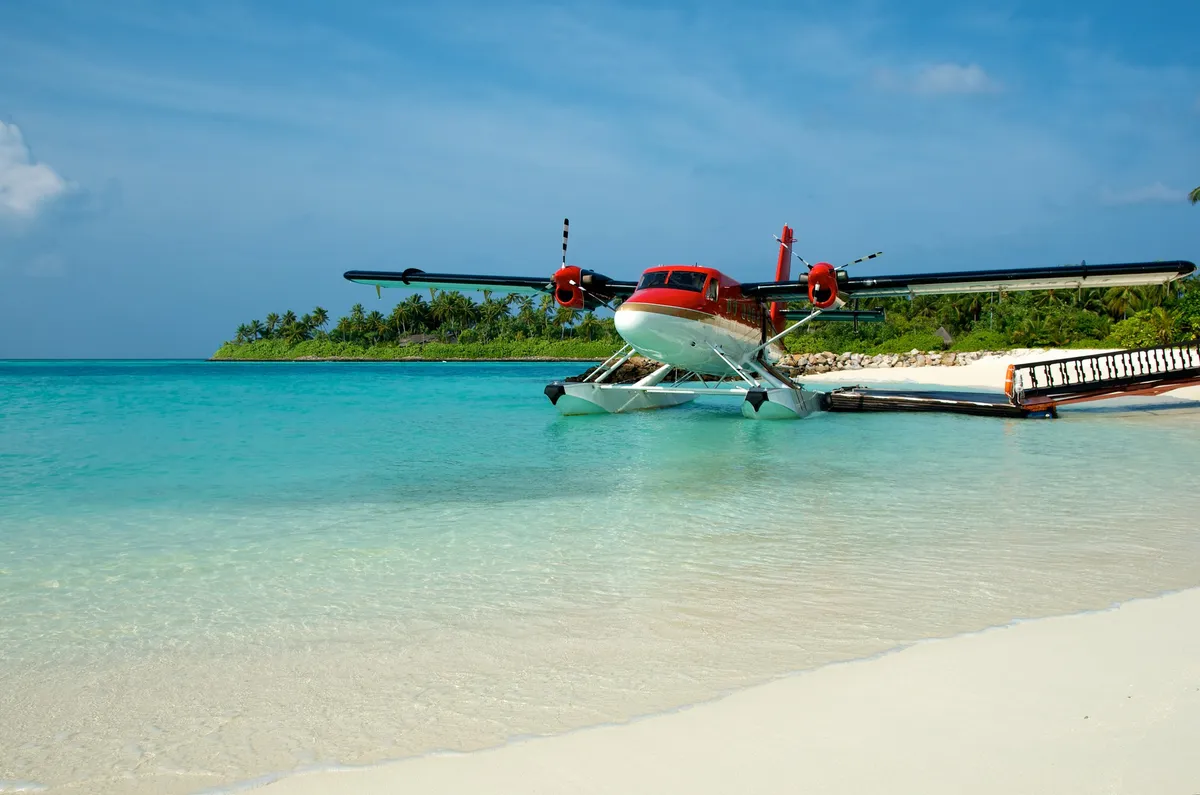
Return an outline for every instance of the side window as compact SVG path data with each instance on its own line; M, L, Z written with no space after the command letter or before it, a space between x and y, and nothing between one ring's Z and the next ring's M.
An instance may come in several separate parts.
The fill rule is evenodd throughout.
M718 300L718 289L717 278L710 275L706 291L706 296L707 300L715 302Z

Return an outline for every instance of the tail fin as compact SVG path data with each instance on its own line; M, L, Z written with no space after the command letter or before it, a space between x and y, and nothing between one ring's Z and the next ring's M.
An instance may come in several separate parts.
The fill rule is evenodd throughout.
M793 231L790 226L785 224L780 239L780 246L775 277L775 281L785 281L789 280L792 255ZM772 302L770 309L770 318L776 333L782 332L785 323L784 312L787 304L781 302Z

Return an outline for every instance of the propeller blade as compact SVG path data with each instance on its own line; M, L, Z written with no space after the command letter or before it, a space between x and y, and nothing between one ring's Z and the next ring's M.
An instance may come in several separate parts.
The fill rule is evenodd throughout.
M811 270L811 265L800 255L793 248L791 252L797 259L809 269ZM777 235L773 235L774 240L781 245L784 244L782 239Z
M866 256L860 258L848 263L842 267L847 267L881 256L883 252L879 251Z
M564 218L562 250L562 266L566 268L566 258L568 241L569 219Z

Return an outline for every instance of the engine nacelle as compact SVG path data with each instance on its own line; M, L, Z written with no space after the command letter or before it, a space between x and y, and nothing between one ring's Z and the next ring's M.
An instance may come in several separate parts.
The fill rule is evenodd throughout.
M834 268L830 263L821 262L812 266L808 274L808 293L811 304L817 309L826 309L834 305L838 299L838 291L837 276Z
M561 306L578 310L592 310L605 305L613 296L611 290L607 289L611 281L609 277L576 266L568 265L557 270L553 277L555 301Z
M568 265L557 270L553 276L555 301L562 307L580 310L584 309L586 304L586 297L582 287L582 272L578 266Z

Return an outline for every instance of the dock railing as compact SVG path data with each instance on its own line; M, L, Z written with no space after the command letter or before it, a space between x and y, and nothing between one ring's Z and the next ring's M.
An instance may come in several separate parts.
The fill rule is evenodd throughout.
M1064 403L1095 399L1120 394L1151 394L1191 384L1200 384L1200 339L1191 343L1107 352L1060 359L1010 365L1004 389L1013 404L1026 406L1050 403Z

